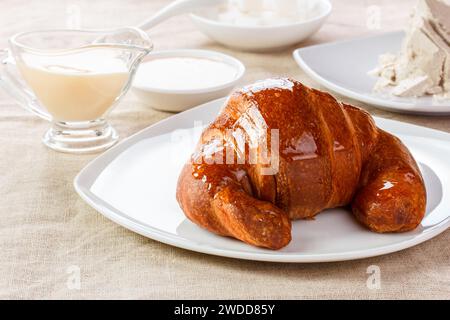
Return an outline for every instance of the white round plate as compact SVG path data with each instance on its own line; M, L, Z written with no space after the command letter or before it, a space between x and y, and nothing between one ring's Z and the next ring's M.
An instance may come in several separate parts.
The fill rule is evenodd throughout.
M225 23L217 20L217 8L210 8L203 10L191 15L191 19L198 29L207 35L212 39L224 45L241 50L252 51L263 51L278 50L298 43L306 39L311 36L321 28L332 11L332 3L328 0L319 0L318 4L320 12L316 17L309 20L285 25L267 26L242 26L229 23Z
M375 36L313 46L297 49L293 54L296 61L303 70L315 80L327 88L335 92L377 107L395 112L428 115L450 115L450 100L438 101L430 97L411 98L397 97L387 94L372 92L377 79L367 73L376 68L380 55L388 52L393 53L399 53L404 36L404 32L394 32Z
M202 129L192 127L201 120L205 125L214 119L225 100L221 99L171 117L132 136L103 154L86 166L75 179L75 188L82 198L106 217L127 228L152 239L178 247L209 254L243 259L280 262L321 262L357 259L395 252L421 243L446 230L450 225L450 134L386 119L376 119L379 126L399 136L410 149L420 164L426 182L428 201L426 217L418 228L411 232L399 234L377 234L369 231L358 224L346 209L335 209L319 214L314 221L297 221L293 222L293 241L282 250L274 251L257 248L233 239L218 236L201 229L186 219L175 198L177 179L182 166L193 150Z

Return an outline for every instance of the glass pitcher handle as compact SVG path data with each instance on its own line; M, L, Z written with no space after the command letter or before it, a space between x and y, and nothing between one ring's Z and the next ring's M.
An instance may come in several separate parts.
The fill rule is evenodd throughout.
M35 114L41 118L46 120L51 121L51 116L40 107L35 96L18 80L17 76L13 75L11 69L15 69L15 73L17 73L18 75L16 63L8 49L0 50L0 86L11 96L17 101L17 103L27 110Z

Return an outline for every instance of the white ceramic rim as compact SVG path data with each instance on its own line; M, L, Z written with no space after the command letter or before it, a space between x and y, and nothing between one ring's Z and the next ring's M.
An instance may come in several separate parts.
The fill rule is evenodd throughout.
M450 113L450 106L438 106L441 108L448 108L448 110L431 111L421 106L411 110L411 106L407 103L397 102L358 93L335 84L324 78L314 71L306 62L303 58L300 52L305 49L310 49L316 47L321 47L332 46L337 43L350 43L356 40L368 39L373 38L380 37L379 33L378 35L362 37L336 42L320 44L294 50L293 55L294 59L300 67L306 74L325 87L337 93L373 106L378 108L387 110L398 113L403 113L432 116L449 115ZM389 33L391 34L400 33L404 31L397 31Z
M109 204L97 197L88 189L84 185L82 181L87 179L88 172L93 171L97 171L101 168L103 168L128 147L127 143L133 140L139 135L146 131L158 126L164 127L166 123L184 115L184 113L207 107L214 103L221 104L225 103L227 97L212 101L165 119L130 136L86 165L75 178L73 183L76 191L80 196L85 201L102 215L120 225L141 235L163 243L188 250L218 256L248 260L287 263L306 263L329 262L355 260L388 254L400 251L417 245L431 239L450 228L450 216L419 236L403 242L376 247L377 248L356 250L343 253L308 255L289 254L281 255L277 255L268 249L266 253L249 253L224 249L209 247L191 240L184 240L170 233L159 230L151 226L144 224L129 217L124 213L119 211L108 205ZM413 127L417 127L428 132L441 135L441 131L410 124L405 124ZM387 121L403 124L403 123L395 120L385 119Z
M190 17L193 19L206 24L213 25L220 27L229 28L235 29L235 31L242 30L242 29L255 31L260 30L282 30L294 27L298 27L315 22L319 21L328 17L331 13L333 7L331 1L327 0L319 0L326 6L324 12L316 17L306 20L288 24L284 24L272 26L243 26L229 23L221 22L214 20L208 18L191 12Z
M208 93L222 90L231 87L241 80L246 71L245 65L238 59L226 54L219 52L210 50L190 49L176 49L174 50L167 50L151 52L151 53L147 55L141 63L141 65L145 64L147 60L153 59L173 57L181 57L202 58L224 62L236 68L237 74L233 80L223 84L199 89L171 89L153 88L149 86L144 86L133 83L132 88L149 93L158 93L180 95L192 95Z

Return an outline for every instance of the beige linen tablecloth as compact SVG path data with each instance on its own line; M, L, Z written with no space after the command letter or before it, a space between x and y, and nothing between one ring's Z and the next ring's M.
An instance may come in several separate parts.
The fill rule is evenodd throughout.
M56 153L44 147L39 140L49 124L22 110L2 91L0 97L0 298L207 298L283 298L287 299L342 298L450 298L450 234L448 230L436 238L410 249L384 256L349 262L314 264L283 264L243 261L205 255L171 247L135 234L109 221L81 200L72 187L73 178L94 156L78 156ZM15 0L1 0L0 5L0 48L7 46L7 38L17 32L33 29L51 28L80 25L84 27L107 27L136 24L170 1L108 0L47 0L43 1ZM292 49L269 54L244 53L228 49L216 44L194 29L187 17L177 17L154 29L151 33L156 49L179 48L203 48L216 50L233 55L242 60L248 69L244 83L276 75L292 76L312 86L320 87L298 68L291 56ZM402 28L414 1L335 0L333 14L324 28L302 46ZM112 114L112 122L123 138L171 115L155 111L130 94ZM399 115L364 106L375 115L400 120L450 132L450 117L426 117ZM367 285L369 266L379 266L381 286L378 290Z

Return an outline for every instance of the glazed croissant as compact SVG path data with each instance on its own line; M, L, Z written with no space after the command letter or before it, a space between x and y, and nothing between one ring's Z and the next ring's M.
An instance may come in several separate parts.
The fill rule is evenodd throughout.
M414 229L423 219L426 203L426 193L422 176L414 159L399 139L376 127L370 115L361 109L338 102L329 94L308 88L296 81L289 79L269 79L244 88L233 94L214 122L205 129L195 152L182 171L178 181L177 199L186 216L196 224L219 235L233 237L252 245L279 250L291 241L291 219L310 219L325 209L349 205L358 221L375 232L404 232Z

